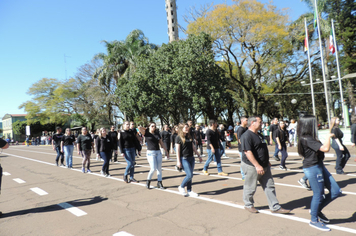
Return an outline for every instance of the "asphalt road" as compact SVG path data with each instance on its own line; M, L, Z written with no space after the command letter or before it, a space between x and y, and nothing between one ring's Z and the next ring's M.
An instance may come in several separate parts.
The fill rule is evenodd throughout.
M278 169L279 162L271 160L278 199L284 208L292 209L292 213L287 215L273 214L269 211L266 197L260 185L255 195L255 207L261 211L257 214L252 214L243 209L242 195L243 191L243 182L240 173L240 160L235 150L229 150L228 158L222 160L224 172L229 173L227 177L217 176L217 167L211 164L209 170L210 176L202 175L203 164L196 164L192 190L200 194L197 198L181 196L177 188L186 174L174 170L175 161L163 161L163 183L167 190L154 189L148 190L144 186L149 168L144 147L142 158L138 159L134 177L141 182L125 184L122 177L126 166L123 157L119 158L119 162L110 164L110 172L112 177L106 178L100 175L102 161L96 161L92 154L91 174L81 172L81 157L75 154L73 169L55 166L55 152L48 146L12 146L0 155L4 173L0 198L0 211L4 212L0 220L0 236L23 235L184 235L302 235L304 236L326 234L307 225L310 220L309 209L312 193L301 187L297 182L303 175L302 170L301 158L295 155L295 148L289 148L290 155L287 160L288 171ZM348 175L335 175L335 157L327 157L324 161L345 194L327 206L322 212L331 220L329 227L333 230L327 235L347 235L356 234L356 163L353 156L344 170ZM155 179L151 185L157 185Z

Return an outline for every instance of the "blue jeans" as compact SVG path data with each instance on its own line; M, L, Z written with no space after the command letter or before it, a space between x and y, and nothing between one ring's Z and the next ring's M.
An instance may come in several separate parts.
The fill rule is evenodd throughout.
M280 152L279 148L278 150L278 145L275 139L272 140L275 142L275 151L274 156L278 157L278 152Z
M186 174L186 176L181 184L182 189L183 188L186 186L187 186L187 191L190 192L191 192L192 186L192 182L193 174L195 163L195 158L193 157L188 157L185 159L186 158L182 158L182 162L183 168Z
M322 211L323 208L336 198L341 195L342 191L335 180L325 167L324 164L318 164L308 168L302 168L305 174L309 181L309 183L313 191L313 196L310 209L311 211L311 222L318 222L318 213ZM325 195L324 188L328 189L329 193Z
M222 147L220 151L221 151L221 156L225 156L223 157L227 156L225 154L226 145L226 141L224 141L223 140L222 144L221 148Z
M241 158L240 171L242 178L243 179L245 179L245 175L242 168L242 152L239 152Z
M67 167L71 168L72 166L73 153L74 147L73 145L66 145L68 146L63 146L64 152L66 159L66 163Z
M150 167L150 170L147 177L147 180L151 180L154 172L157 171L157 181L162 181L162 154L160 150L147 150L147 159L149 163Z
M100 159L101 157L104 161L102 168L103 173L110 175L109 174L109 167L111 156L111 149L110 151L104 152L100 152Z
M132 179L134 175L134 171L135 161L136 152L135 148L124 148L123 151L125 155L125 159L127 163L127 167L126 167L124 175L127 176L129 174L131 179Z
M285 164L287 157L288 157L287 148L285 144L283 144L281 145L282 149L280 151L282 155L281 162L280 166L281 164L281 166L286 167Z
M57 164L58 163L60 156L61 158L61 162L63 165L64 159L64 155L61 151L60 147L58 146L56 146L55 149L57 153L56 160Z
M215 149L215 153L216 154L212 153L211 149L207 149L208 157L208 158L204 166L203 170L206 171L207 171L208 168L210 163L213 159L213 157L216 161L217 165L218 173L222 172L221 159L221 154L220 149Z

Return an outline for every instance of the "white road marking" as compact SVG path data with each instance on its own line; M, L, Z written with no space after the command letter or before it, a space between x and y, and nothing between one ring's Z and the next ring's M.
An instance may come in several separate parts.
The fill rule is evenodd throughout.
M5 176L7 176L11 175L11 174L7 172L3 172L4 177Z
M259 210L259 212L268 215L283 218L290 220L296 221L309 224L310 220L303 218L290 215L286 214L278 214L272 213L267 210ZM244 206L236 204L231 202L214 199L209 198L200 196L196 197L189 197L196 199L214 203L232 207L240 209L244 209ZM69 211L73 214L78 216L86 215L87 213L67 203L61 203L57 205L59 205L63 208ZM327 225L329 228L337 230L351 233L356 234L356 229L344 227L333 225ZM37 162L50 165L55 165L50 163L16 155L12 154L6 154L28 160ZM166 189L162 190L157 188L151 188L159 191L163 191L179 195L182 194L177 191ZM121 178L109 177L108 179L124 182ZM225 178L234 179L239 179L241 178L229 177L230 176L223 177L215 175L210 176ZM285 184L279 184L280 185L293 187L302 188L304 187ZM145 184L139 183L130 183L136 185L145 186ZM343 191L344 194L350 194L355 195L355 193L345 192ZM94 175L100 176L102 175L95 173L91 174ZM165 170L177 171L172 169L168 169ZM202 175L202 173L193 173L196 174ZM76 171L80 171L81 170L72 169ZM119 164L123 164L124 163L116 162ZM147 166L137 165L140 166L145 167Z
M30 190L36 193L41 196L45 195L49 194L48 193L41 189L37 187L33 188L30 189Z
M121 232L118 232L112 235L115 236L135 236L131 234L124 231L119 231Z
M14 181L20 184L25 183L27 183L23 180L18 178L13 179Z
M87 213L83 211L78 208L73 206L68 203L64 202L64 203L57 204L61 207L70 212L78 217L82 216L87 215Z

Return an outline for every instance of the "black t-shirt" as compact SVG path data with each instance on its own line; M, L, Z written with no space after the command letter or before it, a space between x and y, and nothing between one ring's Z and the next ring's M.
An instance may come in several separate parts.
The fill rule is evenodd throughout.
M214 132L213 130L209 129L208 129L206 133L207 141L207 149L211 149L210 144L212 144L214 149L219 149L219 135L218 131Z
M202 140L201 138L202 136L202 131L200 130L194 130L195 137L198 142L198 144L201 144Z
M270 131L269 129L270 133L271 135L272 133L272 139L275 139L275 135L274 131L278 129L278 125L277 124L274 124L270 125Z
M75 139L74 135L68 135L70 136L64 135L63 135L61 139L62 142L63 140L63 146L66 146L73 145L74 141L75 143Z
M288 131L284 131L284 130L277 129L275 132L275 136L273 137L278 137L280 140L281 145L286 145L286 141L288 140L288 135L289 137Z
M339 140L342 145L342 142L343 144L342 139L344 135L342 131L337 127L335 127L331 130L331 134L332 133L336 136L332 138L333 140L338 139L339 139Z
M171 139L171 135L167 130L166 132L165 130L160 133L160 134L162 138L162 141L165 143L170 143Z
M120 151L123 152L123 149L126 148L134 148L135 146L135 141L136 137L134 131L130 129L131 130L124 130L120 132L120 136L119 143Z
M242 154L242 161L247 164L253 166L253 165L248 159L245 153L245 151L251 151L257 162L263 167L268 167L269 165L269 154L268 150L267 145L263 137L260 133L255 133L249 130L247 130L241 137L241 147L243 151Z
M180 144L180 153L181 157L185 159L189 157L193 157L193 140L188 138L186 134L186 136L184 145L180 136L177 136L176 139L176 143L179 144Z
M223 142L227 141L226 140L225 129L219 129L220 136L220 140Z
M246 127L239 126L237 130L237 137L240 141L239 143L238 141L238 148L239 152L243 152L241 148L241 142L240 144L241 140L240 140L243 134L244 133L249 129Z
M52 138L52 139L54 143L55 147L60 147L62 136L63 138L63 134L59 134L55 133Z
M173 133L171 136L171 142L173 146L173 148L176 142L176 138L178 134L177 133Z
M2 148L8 143L6 141L1 138L0 139L0 148Z
M147 130L144 135L147 143L147 150L160 150L159 145L159 141L161 138L160 134L158 133L151 134L153 133L151 133Z
M300 138L300 140L303 150L303 154L302 156L304 157L303 162L303 168L307 168L318 164L323 162L325 156L324 152L323 152L319 150L322 145L322 143L321 142L314 139L310 136L304 136Z
M99 135L97 139L95 139L96 153L99 154L100 154L100 152L110 153L112 148L112 141L110 137L109 136L103 137L100 138Z
M356 139L355 137L356 135L356 124L355 123L351 125L351 142L354 143L355 143Z
M195 139L196 139L195 135L195 131L194 133L195 129L192 127L190 127L189 130L189 132L192 138Z
M92 149L92 146L93 140L90 134L84 135L80 134L82 135L79 135L77 139L77 143L79 144L81 152L83 150L88 150Z
M111 141L112 149L117 150L118 136L118 132L116 131L112 131L108 132L108 134L109 138L110 136Z

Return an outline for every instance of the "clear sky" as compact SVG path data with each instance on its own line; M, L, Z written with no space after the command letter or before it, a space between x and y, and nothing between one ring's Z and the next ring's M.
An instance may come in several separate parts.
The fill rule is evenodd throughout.
M50 78L65 79L75 75L77 68L91 60L95 54L106 51L101 41L124 40L129 33L136 28L142 30L151 43L157 44L168 43L166 14L164 0L55 0L0 0L0 89L1 93L0 122L5 113L16 114L24 114L24 110L18 109L19 105L32 98L26 93L31 85L43 78ZM299 0L276 0L272 2L278 9L289 8L289 15L291 20L297 19L300 15L309 11L307 5ZM185 27L182 17L192 5L197 7L213 1L207 0L177 0L178 10L178 23ZM230 0L215 0L214 4L225 3L231 4ZM259 0L266 3L270 0ZM181 32L179 37L184 37Z

